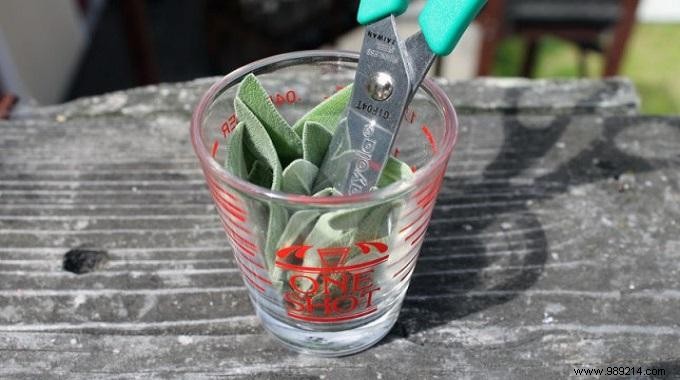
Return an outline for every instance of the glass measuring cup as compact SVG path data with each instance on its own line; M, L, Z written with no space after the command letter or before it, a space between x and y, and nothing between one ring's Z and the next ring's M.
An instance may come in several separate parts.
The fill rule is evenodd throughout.
M335 92L352 83L359 54L331 51L308 51L283 54L252 63L231 73L210 88L198 104L191 121L191 139L253 305L265 328L287 346L296 350L321 356L342 356L363 350L384 337L395 323L411 277L457 134L456 114L446 94L429 79L424 81L404 117L392 154L409 165L414 174L411 179L397 182L376 191L348 196L316 197L278 192L257 186L231 174L223 165L228 154L226 142L238 122L233 104L239 82L249 73L256 74L283 116L292 123Z

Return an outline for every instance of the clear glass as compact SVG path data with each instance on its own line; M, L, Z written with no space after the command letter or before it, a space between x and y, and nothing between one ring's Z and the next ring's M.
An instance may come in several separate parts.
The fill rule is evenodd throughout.
M404 118L392 153L411 167L414 172L412 179L398 182L373 192L348 196L318 197L282 193L257 186L230 174L223 166L227 155L226 142L237 123L233 103L238 85L245 75L253 73L258 77L283 115L291 124L326 98L353 81L358 54L333 51L309 51L285 54L261 60L236 70L211 87L197 106L192 119L191 138L253 305L265 328L283 343L295 350L321 356L342 356L366 349L386 335L397 319L457 134L457 120L453 107L443 91L434 82L425 79ZM276 220L287 220L285 235L277 225ZM282 237L299 230L299 235L284 242ZM306 239L315 233L314 245Z

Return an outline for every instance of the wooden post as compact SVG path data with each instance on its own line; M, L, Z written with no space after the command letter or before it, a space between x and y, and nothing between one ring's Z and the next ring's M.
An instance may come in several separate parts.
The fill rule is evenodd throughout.
M603 74L605 77L614 76L618 74L626 45L632 31L635 21L635 17L639 0L621 0L622 4L622 9L621 18L615 27L614 34L612 42L605 52L605 65Z
M122 0L119 2L122 15L125 32L127 39L127 43L134 71L137 77L137 80L140 85L145 85L159 82L159 78L158 67L153 52L153 48L150 40L145 13L145 5L142 0Z
M505 7L505 0L494 0L488 2L480 14L478 18L480 22L483 36L477 74L480 76L487 76L491 74L495 57L495 53L500 42L503 37L505 26L505 19L504 15Z

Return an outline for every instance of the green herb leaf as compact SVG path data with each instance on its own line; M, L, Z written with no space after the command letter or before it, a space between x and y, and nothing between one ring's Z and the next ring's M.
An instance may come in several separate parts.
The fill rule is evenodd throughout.
M388 159L379 179L377 185L380 188L385 187L395 182L406 179L409 179L413 177L413 173L411 169L407 164L402 161L390 156Z
M285 208L272 202L269 202L269 211L267 229L265 248L265 262L270 273L275 266L275 253L278 248L277 243L282 235L288 221L288 213Z
M239 87L237 97L244 104L249 108L252 113L261 123L267 131L272 141L276 147L281 162L285 165L293 160L302 156L302 142L299 136L293 131L288 123L278 111L263 86L253 74L249 74L244 78Z
M303 158L308 161L319 167L323 160L333 135L321 124L313 121L307 121L304 125L302 134L303 154Z
M243 149L244 133L246 127L241 121L234 129L231 133L227 141L227 154L225 166L231 173L241 178L246 179L248 174L246 162Z
M311 192L311 188L318 172L317 166L306 160L302 159L298 159L294 161L283 171L282 184L281 190L288 193L309 195Z
M348 229L338 228L340 226L334 226L334 220L340 216L349 213L345 210L324 213L320 217L305 239L304 244L319 248L332 247L347 247L351 245L354 239L356 225ZM319 255L318 250L310 250L306 252L302 265L308 267L323 267L322 259ZM305 290L311 285L308 281L297 285Z
M282 117L257 79L249 74L240 85L234 104L240 123L229 138L226 165L233 173L260 186L289 193L309 195L337 125L344 114L352 91L349 85L311 110L291 127ZM364 253L354 245L362 241L378 241L386 243L395 224L402 201L381 201L374 205L360 208L333 210L323 214L316 210L304 210L296 212L289 218L287 208L272 201L265 207L254 207L252 216L262 221L256 225L266 224L266 233L259 232L264 241L264 259L274 285L280 289L287 285L283 270L275 266L277 249L297 244L309 245L316 248L307 251L303 260L288 256L297 265L316 267L328 265L348 265L365 261L379 253ZM394 157L389 157L378 183L379 188L413 176L410 167ZM319 256L318 248L349 247L338 263L330 264ZM335 188L316 185L320 187L313 197L341 195ZM307 281L296 285L301 289L311 284ZM338 290L331 284L331 294L336 294ZM341 151L337 154L353 154Z
M262 187L271 188L273 179L273 173L271 168L266 164L261 161L255 160L250 170L248 175L248 179L250 182Z
M341 118L344 113L352 93L352 85L348 85L318 105L306 114L293 125L293 129L298 136L303 136L303 129L306 122L311 121L321 124L332 134L335 130Z
M259 160L266 163L272 169L273 175L271 190L280 190L282 172L282 168L275 147L266 130L255 115L250 110L238 97L234 100L237 117L246 125L246 146L256 157Z
M321 197L334 196L343 195L333 187L328 187L321 190L314 194L312 195L315 197Z
M277 250L278 249L302 243L316 221L320 214L320 212L316 210L303 210L294 213L289 220L276 245ZM279 282L284 280L283 271L280 267L272 266L270 273L271 280L274 282ZM295 256L290 255L286 258L278 260L287 260L289 263ZM277 258L273 256L273 260L277 260Z

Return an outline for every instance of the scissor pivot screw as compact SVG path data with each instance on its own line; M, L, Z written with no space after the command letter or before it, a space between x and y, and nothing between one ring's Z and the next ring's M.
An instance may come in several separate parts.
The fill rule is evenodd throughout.
M369 80L367 86L367 90L370 95L374 100L379 101L383 101L389 98L392 93L394 88L393 83L393 78L389 74L382 72L376 72Z

